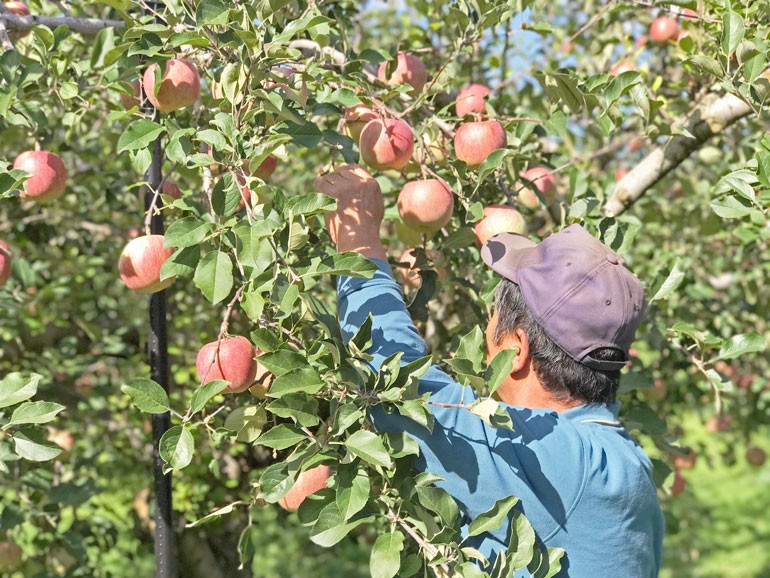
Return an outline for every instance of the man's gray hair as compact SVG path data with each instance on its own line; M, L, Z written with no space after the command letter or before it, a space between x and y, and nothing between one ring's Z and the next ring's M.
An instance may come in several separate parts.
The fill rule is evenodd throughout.
M550 338L534 318L525 303L518 285L503 278L495 291L495 307L497 314L497 325L495 329L494 339L497 344L507 335L519 328L526 333L534 370L546 390L557 399L561 401L577 400L583 403L609 403L615 400L620 380L620 371L600 371L592 369L575 361ZM603 360L624 360L624 352L613 348L600 348L591 353L592 357Z

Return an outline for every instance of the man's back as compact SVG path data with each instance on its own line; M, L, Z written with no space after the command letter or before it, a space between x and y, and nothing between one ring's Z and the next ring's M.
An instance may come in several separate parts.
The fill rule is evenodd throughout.
M419 441L421 453L414 467L440 475L445 481L438 484L453 496L464 514L466 524L506 496L518 495L522 509L547 547L563 547L567 554L563 577L603 576L648 578L656 576L660 563L663 520L652 479L650 461L618 422L614 410L604 405L584 405L562 412L506 406L514 425L514 431L492 428L462 406L471 403L476 396L470 388L462 387L434 365L420 382L420 390L431 394L435 423L432 433L399 414L386 414L379 405L373 415L376 427L387 430L406 431ZM426 349L405 308L399 287L393 282L387 263L377 260L380 270L371 280L340 278L338 310L343 330L349 337L370 313L374 318L373 347L375 369L385 357L401 350L404 363L426 355ZM477 548L490 559L507 545L509 523L507 519L499 530L470 538L463 543Z

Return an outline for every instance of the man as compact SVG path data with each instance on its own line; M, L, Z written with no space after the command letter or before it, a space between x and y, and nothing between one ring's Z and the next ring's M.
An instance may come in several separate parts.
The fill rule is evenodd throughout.
M517 351L511 370L496 393L513 422L515 431L491 428L464 408L476 395L434 365L420 381L420 392L430 392L435 423L432 434L409 419L377 409L372 416L378 429L407 432L419 442L421 453L414 467L443 477L439 485L453 496L464 516L464 537L469 522L508 495L519 496L521 508L547 547L562 547L567 553L560 576L650 578L658 575L664 524L648 458L618 421L615 399L620 373L643 312L644 296L640 281L624 267L620 257L575 224L537 244L521 236L504 232L489 239L481 249L482 259L503 278L497 290L494 312L485 331L490 359L503 348ZM343 333L350 338L371 313L373 366L376 370L387 356L403 351L403 364L427 355L427 348L408 314L399 285L394 282L379 235L384 206L378 183L361 166L344 166L316 181L316 190L337 198L338 211L327 215L327 225L339 251L355 251L373 260L379 269L371 279L338 278L338 312ZM466 539L464 543L479 550L491 560L506 547L509 528L507 520L499 530Z

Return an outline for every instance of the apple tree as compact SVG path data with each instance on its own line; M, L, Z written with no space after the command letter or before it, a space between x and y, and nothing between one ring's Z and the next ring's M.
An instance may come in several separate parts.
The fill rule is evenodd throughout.
M498 356L487 365L483 328L496 282L478 255L480 236L511 229L538 238L579 221L622 256L645 283L650 305L622 385L623 419L654 457L657 481L665 501L681 491L687 440L678 416L694 409L702 420L721 419L727 434L747 444L768 424L768 203L770 199L770 140L764 111L769 94L770 9L759 2L406 2L397 7L339 1L265 0L231 4L221 0L0 3L0 239L8 243L10 277L0 290L0 423L18 445L5 384L36 383L50 403L35 425L56 417L47 440L36 440L36 458L57 459L48 465L21 461L3 471L3 501L23 498L0 514L0 528L24 554L12 567L25 576L126 576L152 572L151 416L168 415L169 425L157 447L164 469L173 479L177 564L184 576L359 575L509 576L517 568L536 576L556 576L562 552L542 548L513 497L469 521L471 535L513 519L509 550L490 565L460 536L461 512L434 475L415 475L410 466L419 448L409 436L374 431L369 408L381 404L430 428L432 413L415 385L430 363L438 363L481 394L466 410L497 427L511 427L492 394L510 359ZM376 177L387 201L382 233L414 318L433 356L403 366L395 355L377 373L368 365L369 323L350 341L343 340L335 313L334 276L371 276L370 261L354 253L337 253L323 222L336 201L312 190L315 177L345 163L364 163ZM145 293L163 292L168 303L169 392L149 376L144 347L148 339ZM77 442L60 457L39 454L67 429ZM288 541L301 559L311 543L315 558L290 562L280 548L268 560L267 545ZM67 174L43 159L56 155ZM121 558L135 555L137 566L127 569Z

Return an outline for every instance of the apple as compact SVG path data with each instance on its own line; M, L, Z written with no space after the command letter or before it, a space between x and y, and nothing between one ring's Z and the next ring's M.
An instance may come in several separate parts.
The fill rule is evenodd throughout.
M12 261L13 255L7 242L1 239L0 240L0 287L5 285L10 277L12 272Z
M75 443L75 439L72 433L66 430L60 430L49 426L47 439L61 448L65 452L70 452L73 448Z
M360 137L360 147L361 155L365 163L377 170L393 169L398 170L402 168L410 161L414 148L414 136L410 127L406 122L397 119L387 118L370 120L362 130Z
M405 284L413 288L419 287L421 283L421 279L419 272L423 269L415 266L416 262L415 248L409 248L403 252L399 258L397 269ZM428 249L425 253L430 263L434 266L439 278L446 278L446 269L441 265L443 262L443 257L441 253L434 249Z
M526 180L531 182L544 196L548 197L555 191L556 187L555 177L551 171L545 167L539 166L535 166L521 173L521 177ZM530 188L524 187L519 190L518 197L520 203L531 209L536 209L539 205L539 200Z
M611 67L609 74L613 76L618 76L625 72L632 71L636 71L636 67L632 62L625 60L618 62Z
M676 471L674 474L674 480L670 490L673 497L677 496L681 494L685 491L687 483L685 478L680 472Z
M483 163L490 154L496 150L507 147L507 139L505 130L498 121L490 121L466 122L459 127L454 138L455 151L458 158L463 161L471 168L476 168Z
M6 9L12 14L19 16L30 16L30 11L28 7L24 2L13 0L4 3ZM26 36L31 32L27 30L19 32L13 32L9 34L13 42Z
M454 197L450 188L444 181L437 179L425 179L406 183L398 196L398 207L399 213L404 223L415 230L423 233L427 233L439 230L449 222L453 213Z
M0 541L0 572L12 572L20 566L22 561L22 552L18 545L12 541L7 540L5 541Z
M653 383L653 387L649 388L640 389L642 396L649 401L660 401L666 397L667 393L667 384L662 379L656 378Z
M125 109L129 109L135 106L140 106L140 81L133 81L129 83L132 90L132 94L126 93L119 93L119 99L121 104Z
M456 113L458 117L463 117L472 113L483 113L486 111L485 98L492 92L487 86L479 84L471 84L460 91L457 98L455 106Z
M408 84L412 86L411 94L416 94L420 93L427 82L427 72L425 66L419 57L409 54L400 52L397 56L397 61L395 69L389 77L387 75L388 62L381 63L378 72L378 79L390 86L397 86Z
M474 226L478 245L481 246L490 238L498 233L509 232L524 235L527 229L526 224L520 213L512 207L504 205L491 205L484 208L482 218Z
M679 29L677 18L669 17L657 17L652 23L649 30L649 35L652 40L660 43L669 41L677 38Z
M196 369L202 385L215 380L225 380L231 383L222 393L240 393L251 387L255 380L259 366L256 357L260 353L248 339L242 336L231 336L201 346L196 359Z
M181 191L179 187L175 181L170 179L166 179L163 184L161 190L162 194L169 195L172 199L177 200L181 198Z
M43 203L55 200L62 196L65 190L67 175L67 170L59 156L50 152L39 150L41 151L26 151L17 156L13 164L13 169L21 169L32 175L23 185L20 197Z
M379 118L378 113L370 107L364 104L359 104L345 109L343 115L344 131L357 143L359 143L362 130L369 121Z
M706 426L709 431L714 433L718 433L728 431L730 427L731 421L731 417L728 415L717 415L708 417Z
M194 64L187 60L181 59L171 59L166 62L160 88L155 95L155 72L159 65L155 63L151 64L145 71L143 77L143 85L146 96L157 110L164 112L170 112L193 105L201 94L200 77Z
M752 446L747 449L745 456L747 462L751 465L756 467L760 467L765 464L767 456L765 450L756 446Z
M135 292L144 294L155 293L163 290L171 285L176 277L171 277L161 281L160 274L162 264L173 254L174 248L163 248L164 239L163 235L146 235L130 240L121 254L119 262L119 270L121 279L128 288Z
M252 176L258 177L264 181L267 181L277 168L278 158L270 154L254 171L250 171L249 161L245 160L243 163L244 170ZM251 208L251 192L245 181L240 174L236 174L236 177L241 186L241 200L237 210L241 210L247 205Z
M629 152L637 152L641 150L645 147L645 140L639 137L635 137L629 141L626 146Z
M676 470L688 470L694 468L697 458L697 452L691 448L684 448L687 452L686 454L672 453L671 457L673 465Z
M326 487L327 481L331 476L331 469L325 465L320 465L309 469L300 473L291 489L278 502L281 507L291 512L297 511L299 507L306 497Z

